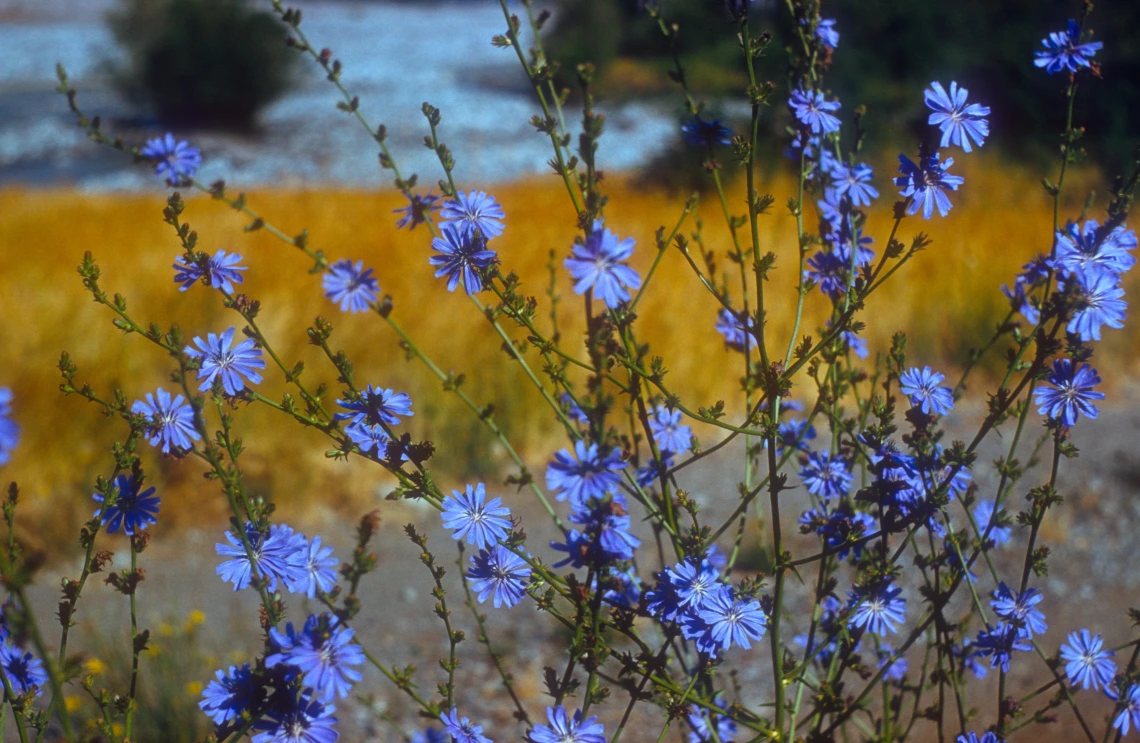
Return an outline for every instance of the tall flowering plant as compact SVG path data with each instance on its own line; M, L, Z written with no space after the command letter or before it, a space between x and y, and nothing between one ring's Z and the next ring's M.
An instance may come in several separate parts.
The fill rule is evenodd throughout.
M1025 60L1056 77L1067 110L1058 175L1044 184L1055 210L1047 241L1025 238L1027 264L1004 291L1011 303L990 341L953 377L909 357L902 333L872 362L863 338L865 303L929 244L919 220L953 219L954 198L970 184L952 171L954 160L986 145L990 109L953 80L918 91L930 111L927 136L899 156L898 175L882 180L860 159L864 117L858 109L849 119L825 83L830 66L841 62L840 31L813 0L788 0L793 30L787 88L757 78L754 62L772 39L754 33L750 2L726 2L726 32L738 34L750 119L740 133L707 116L676 53L680 30L650 1L644 10L661 30L688 111L682 139L703 152L735 277L718 282L711 249L695 254L683 228L699 209L696 198L652 239L652 264L643 277L630 263L640 239L613 231L599 162L606 118L594 109L592 66L577 67L583 126L576 139L565 123L568 92L556 88L539 33L548 15L522 2L535 46L524 48L521 20L500 0L506 31L491 43L516 54L541 110L530 122L551 143L551 164L568 194L565 218L580 229L561 266L584 307L582 345L547 324L495 242L511 227L508 213L480 183L460 183L454 156L440 138L442 112L425 103L426 143L440 157L439 195L402 173L384 127L369 122L341 80L342 62L307 38L300 11L271 0L294 48L321 68L342 98L337 106L369 132L406 203L393 227L423 228L423 257L450 292L461 289L567 437L540 474L532 471L492 415L399 324L400 302L380 292L384 276L354 257L331 260L307 235L269 223L242 194L196 180L201 153L170 134L137 147L105 133L98 119L84 115L61 67L60 90L93 140L129 155L174 188L199 190L229 206L307 258L332 311L372 314L449 394L456 394L514 460L517 496L493 495L486 482L439 485L430 465L452 445L444 435L418 442L404 428L416 405L406 393L360 377L348 351L333 350L333 322L319 316L306 333L338 376L335 392L280 356L258 319L266 307L239 289L256 267L237 255L202 251L179 192L171 193L162 214L181 250L172 277L179 290L207 291L241 319L193 338L137 319L123 296L107 294L90 253L78 268L84 285L120 329L170 356L172 390L153 384L105 395L84 384L66 353L61 360L62 390L100 404L128 431L93 496L97 507L80 536L85 555L79 578L63 578L59 644L49 644L25 591L34 565L10 535L0 566L10 596L0 641L0 677L20 740L81 737L63 695L76 684L92 693L100 739L129 741L140 714L135 680L150 633L140 628L135 598L149 528L160 516L160 497L142 469L139 446L157 447L169 460L199 459L229 505L233 521L216 544L218 579L258 596L263 641L254 662L220 668L202 689L199 705L218 741L330 743L338 739L338 711L372 666L429 723L414 740L482 743L522 736L534 743L615 743L624 735L649 740L683 727L692 742L904 739L931 730L962 743L1003 741L1064 709L1092 743L1140 726L1140 641L1080 626L1058 648L1044 644L1048 609L1061 599L1042 590L1049 551L1037 543L1043 525L1061 501L1057 477L1063 460L1076 456L1069 430L1098 415L1097 341L1126 320L1121 278L1135 263L1136 234L1125 225L1139 170L1115 179L1103 217L1072 220L1061 211L1066 172L1079 154L1074 102L1082 78L1098 73L1088 5ZM454 538L462 571L451 577L413 524L405 530L427 572L447 648L436 672L396 667L368 649L356 629L380 513L364 516L351 557L274 519L272 503L247 488L237 427L246 406L263 406L327 438L334 458L361 457L397 479L393 498L420 501L439 513L438 529ZM682 261L720 309L698 333L718 332L738 359L740 415L684 400L667 380L667 362L640 340L637 308L664 260ZM65 660L76 607L88 578L108 566L103 544L121 529L129 540L130 567L107 580L130 599L131 686L100 692ZM787 147L799 184L786 203L797 233L795 271L780 272L758 226L776 202L757 183L761 118L787 95ZM479 605L496 612L540 611L564 631L565 647L551 648L542 682L551 701L541 713L523 701L509 657L496 649ZM457 649L473 622L517 723L490 730L486 711L463 699ZM691 467L731 445L739 462L737 497L726 519L709 520L683 487ZM1005 350L1005 371L972 438L945 443L945 428L978 361ZM529 540L511 504L526 491L561 535L549 545ZM774 281L795 283L792 333L778 338L768 324ZM1022 492L1019 456L1040 426L1035 451L1049 451L1048 477ZM748 531L761 534L772 555L764 574L740 575L741 542ZM988 482L972 476L979 446L1001 429L1009 446ZM724 148L746 175L746 211L736 215L722 180ZM0 394L0 463L19 440L6 390ZM889 234L868 235L868 213L893 189ZM742 688L727 671L743 663L765 667L763 688ZM1098 692L1112 707L1099 734L1081 702ZM995 558L1018 534L1026 549L1017 571ZM267 374L283 378L291 390L277 401L257 391ZM809 335L803 325L808 303L824 306L827 320ZM1008 676L1016 666L1035 680L1030 691L1016 693ZM3 512L11 536L18 493L13 485ZM313 609L302 621L289 621L287 601ZM470 621L455 613L457 589L466 597ZM815 547L789 538L793 522ZM981 690L972 680L990 674L999 682Z

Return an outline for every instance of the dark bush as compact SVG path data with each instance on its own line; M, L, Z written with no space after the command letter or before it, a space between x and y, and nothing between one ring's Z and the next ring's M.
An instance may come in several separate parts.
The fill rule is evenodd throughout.
M260 110L286 92L291 83L296 55L284 45L286 33L273 14L252 9L245 0L123 0L122 7L111 14L108 21L115 37L128 53L128 65L117 73L120 85L131 99L150 107L165 124L245 129L253 126Z
M1031 66L1033 55L1048 32L1063 30L1067 18L1078 16L1082 5L1076 0L960 0L948 14L943 5L905 0L828 0L822 14L837 19L841 41L828 77L828 89L842 100L845 120L858 103L867 105L868 147L874 151L910 132L925 131L928 112L916 92L934 80L958 82L970 90L972 100L983 101L992 108L993 144L1007 155L1027 159L1054 157L1066 114L1060 81ZM1105 46L1095 59L1117 94L1102 96L1103 82L1094 75L1084 81L1076 102L1076 118L1087 126L1090 156L1110 172L1118 172L1132 157L1136 94L1140 93L1140 47L1131 39L1140 21L1140 2L1113 3L1111 23L1107 13L1094 12L1088 22ZM604 78L607 64L625 56L668 69L668 45L637 1L560 0L548 43L553 59L565 52L572 62L596 61ZM741 85L717 85L717 75L727 83L741 66L735 28L728 22L722 0L658 0L663 19L679 25L678 48L692 81L701 69L711 70L694 86L697 96L718 97ZM793 48L793 24L780 2L757 2L751 5L753 32L772 31L775 40L757 61L758 77L782 84L787 72L787 49ZM579 21L584 11L609 13L605 34L591 34ZM772 101L778 132L782 127L784 87Z

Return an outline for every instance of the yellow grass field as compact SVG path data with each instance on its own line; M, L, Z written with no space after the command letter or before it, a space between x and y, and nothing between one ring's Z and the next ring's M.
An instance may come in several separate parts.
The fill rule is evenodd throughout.
M49 543L70 533L91 513L90 495L96 475L108 471L110 444L126 435L122 422L102 417L97 407L59 393L55 366L61 351L69 350L84 380L105 395L120 386L130 400L169 382L169 360L141 338L125 336L111 325L111 314L91 302L74 270L87 249L103 268L103 288L124 294L137 321L180 324L188 337L223 330L241 319L201 285L181 294L171 280L178 241L161 217L165 197L157 188L151 195L90 195L68 191L0 190L0 242L6 258L0 288L6 319L0 353L0 385L12 387L24 438L2 476L20 483L31 522L50 526L42 534ZM494 402L497 417L522 455L539 468L560 439L523 373L504 354L492 329L462 293L449 294L428 263L430 236L426 230L396 232L392 212L402 198L391 192L264 192L249 193L250 206L291 234L308 227L312 245L334 259L359 258L375 268L383 292L394 297L394 316L442 368L467 374L467 390L480 403ZM1007 305L999 290L1033 254L1050 249L1051 204L1031 175L1008 176L997 161L974 161L963 171L967 182L948 219L903 221L901 240L925 230L935 241L867 310L871 351L883 350L891 334L903 328L911 334L911 361L952 371L970 345L988 334ZM245 221L219 201L191 197L184 218L198 231L203 249L237 251L250 268L242 291L262 302L261 325L286 363L305 361L308 384L335 383L335 373L306 339L305 329L318 314L331 318L336 328L331 344L353 358L358 381L408 391L416 403L411 433L437 442L435 469L445 488L475 477L499 480L507 458L470 413L416 362L408 362L393 333L376 315L343 315L321 295L319 276L309 275L307 258L265 232L243 232ZM326 460L327 441L262 406L239 410L237 425L248 446L245 462L252 487L291 509L366 509L392 485L377 467ZM694 406L739 399L740 358L726 350L713 328L717 304L698 284L678 252L670 249L639 308L641 335L667 360L670 384ZM552 178L493 187L507 214L507 231L495 244L506 269L517 271L530 293L543 297L549 250L556 252L566 347L580 351L582 305L561 268L576 229L574 216L560 181ZM197 463L164 460L146 446L144 463L164 495L161 530L223 519L222 500ZM653 235L658 226L675 224L684 200L632 189L627 178L606 180L608 226L639 244L632 264L644 275L654 256ZM782 206L795 183L780 175L762 186L777 196L773 213L761 220L761 241L779 255L770 293L770 336L781 349L787 343L794 297L794 223ZM1109 384L1135 371L1136 324L1122 331L1108 330L1097 363ZM735 269L723 256L729 239L714 198L706 198L699 208L706 244L719 250L723 270ZM889 226L891 188L879 178L885 196L870 221L879 250ZM1064 214L1078 215L1094 174L1077 172ZM811 295L803 331L814 335L826 303L818 293ZM287 390L280 376L271 370L259 391L274 399ZM706 444L718 440L718 432L697 427ZM734 210L744 211L742 194L733 192Z

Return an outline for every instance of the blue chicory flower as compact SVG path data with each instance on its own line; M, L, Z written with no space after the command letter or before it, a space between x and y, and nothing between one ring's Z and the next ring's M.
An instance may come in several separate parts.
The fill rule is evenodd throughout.
M1060 658L1066 665L1066 672L1070 685L1075 686L1079 683L1085 690L1091 686L1096 691L1101 684L1107 689L1112 683L1117 671L1116 663L1112 659L1115 654L1113 650L1104 648L1101 634L1092 635L1087 628L1068 634L1067 641L1060 646Z
M604 302L607 308L613 309L631 298L629 289L638 289L641 285L641 279L638 273L623 262L629 259L632 254L635 243L633 238L620 239L608 229L603 227L599 219L584 242L576 242L564 264L571 277L575 280L574 291L581 296L588 290Z
M875 585L857 588L853 591L848 591L849 599L848 606L854 610L849 621L851 628L861 628L880 636L898 631L896 625L905 621L906 600L901 597L901 589L888 583L882 583Z
M524 596L531 573L531 568L525 561L502 545L498 544L490 550L481 550L478 554L471 557L467 577L481 604L491 597L496 608L504 605L509 608L517 604Z
M131 413L147 417L145 433L151 445L157 447L161 442L163 454L169 454L172 446L177 450L189 450L192 446L192 440L199 440L202 436L194 429L194 411L190 404L179 394L173 397L161 387L154 393L147 393L145 400L137 400L132 404Z
M215 571L224 580L233 584L235 591L246 588L250 584L254 571L267 582L269 592L275 591L279 582L294 583L306 580L309 545L304 535L283 524L272 524L267 534L263 534L248 522L245 527L252 554L252 561L239 537L227 530L224 535L229 544L215 544L215 550L219 555L230 558L219 565Z
M1105 394L1094 389L1102 380L1088 364L1081 365L1079 369L1069 358L1054 359L1052 373L1048 379L1049 387L1043 386L1037 387L1034 392L1034 402L1038 407L1038 413L1057 420L1063 425L1069 427L1075 425L1081 414L1090 419L1097 419L1099 411L1092 401L1105 399Z
M470 236L477 230L481 233L485 242L500 236L504 230L503 220L505 215L503 210L494 197L482 191L471 190L466 192L458 192L456 197L444 201L440 213L441 225L453 225L464 234Z
M548 488L556 492L556 497L560 502L570 497L571 503L584 503L593 498L600 498L617 487L620 482L618 472L626 467L627 463L621 459L621 453L615 447L602 454L597 443L588 445L580 439L575 444L574 453L565 448L556 453L546 472L546 481Z
M202 162L200 150L192 146L186 141L176 141L172 133L167 132L163 137L149 139L139 151L140 156L155 161L155 175L165 178L168 185L175 187L187 185L194 176Z
M440 714L440 719L444 726L445 731L451 736L453 743L492 743L491 739L483 735L482 726L476 725L466 716L460 718L456 708L452 707L450 712Z
M338 304L342 312L358 313L367 311L372 303L377 301L379 286L371 268L365 269L362 261L353 262L347 258L330 264L322 280L322 287L327 298Z
M837 453L834 457L827 451L809 453L802 461L803 465L799 474L801 479L811 494L819 496L826 500L841 497L847 494L851 486L852 476L845 461Z
M120 473L115 477L114 486L118 493L112 504L97 509L94 516L102 521L108 533L114 533L121 528L127 536L131 536L147 527L156 523L160 500L155 494L156 488L152 486L141 493L141 479L137 482L132 474ZM106 495L96 492L92 497L97 502L103 505L106 501Z
M692 432L690 426L682 424L682 412L678 409L671 410L663 405L658 405L655 411L649 417L649 425L655 441L659 449L664 452L679 453L689 449L692 441Z
M174 282L180 285L179 291L184 292L201 279L204 283L227 294L234 294L234 284L242 284L245 278L238 272L248 270L248 267L236 265L243 259L240 254L232 253L228 254L224 249L219 249L213 257L200 254L203 265L198 262L186 260L185 256L177 256L172 267L175 271Z
M282 665L293 666L302 676L305 684L312 687L321 701L332 702L336 698L345 698L354 684L361 680L363 674L352 666L362 665L366 660L363 650L353 641L354 629L341 625L335 616L325 613L309 616L302 630L298 633L290 621L284 633L270 627L269 636L273 651L266 656L266 668Z
M922 157L917 165L904 155L899 155L900 166L899 171L902 175L894 179L896 185L901 188L900 195L912 199L906 211L907 215L914 215L921 210L924 219L932 219L933 209L937 207L940 216L945 217L953 206L945 192L945 190L956 191L965 180L961 177L948 174L947 170L953 163L953 157L940 162L939 152L929 157Z
M487 248L486 237L475 231L467 231L455 223L446 223L441 226L441 236L432 240L432 249L440 254L429 257L430 264L436 267L435 278L447 277L447 287L449 292L453 292L461 282L468 296L482 291L483 286L479 271L492 265L496 259L496 252Z
M839 120L832 112L839 110L842 105L837 101L827 101L823 92L816 90L808 90L800 87L793 91L788 101L788 105L798 121L815 135L828 134L838 131L841 125Z
M1122 298L1125 290L1119 285L1119 277L1114 273L1099 266L1094 265L1076 270L1075 276L1078 292L1078 307L1066 327L1067 332L1077 334L1083 342L1101 340L1100 328L1105 325L1113 328L1122 328L1126 314L1127 304Z
M1048 37L1042 40L1044 50L1035 52L1034 66L1045 69L1048 74L1054 74L1063 70L1075 73L1082 67L1091 67L1091 59L1103 46L1102 42L1080 42L1081 30L1075 19L1069 19L1065 31L1051 32Z
M438 207L439 196L429 193L424 195L412 194L408 195L409 203L405 206L393 210L394 213L401 215L396 224L397 230L406 227L411 231L419 224L424 224L433 211Z
M954 403L952 390L948 387L938 385L946 378L943 374L932 371L931 367L927 366L920 370L916 367L912 367L900 376L900 389L909 399L912 405L921 409L923 413L930 415L947 415L953 407Z
M467 484L464 492L455 490L442 501L443 509L441 514L444 528L453 530L452 538L458 541L466 537L468 543L474 545L478 549L488 549L507 537L511 529L510 510L501 505L501 499L497 497L487 501L484 483L478 483L473 487Z
M316 536L308 544L303 555L303 569L288 572L283 576L288 590L292 593L303 594L311 599L316 597L318 591L325 593L331 592L337 581L336 567L339 563L338 559L332 556L333 548L329 546L322 546L321 536Z
M548 707L546 712L549 725L536 725L526 736L531 743L606 743L604 728L595 715L584 719L581 710L576 710L572 717L568 715L565 708L561 705L554 707Z
M361 425L374 426L382 424L393 426L399 425L401 421L400 416L414 417L411 398L405 393L396 393L392 389L375 387L369 383L365 390L361 391L358 400L353 401L337 400L337 404L350 412L334 414L334 420L338 421L349 420L353 422L349 425Z
M20 435L20 425L13 420L11 404L14 395L8 387L0 387L0 465L7 464L10 459L11 453L19 443Z
M985 117L990 114L990 107L975 103L967 104L968 91L952 80L949 93L936 80L924 93L925 104L934 112L929 115L928 123L933 126L938 126L942 132L941 147L946 147L951 144L961 147L966 154L972 151L971 140L980 148L989 134L989 124Z
M262 382L262 377L256 370L265 368L266 363L262 357L262 352L251 337L231 348L236 328L230 327L219 336L209 332L207 338L195 337L193 341L197 348L188 346L183 350L189 357L200 360L198 379L201 380L198 390L204 392L211 389L216 378L220 377L225 394L232 396L238 395L246 386L244 379L253 384Z
M254 680L249 663L240 667L230 666L228 671L218 669L215 680L210 681L203 691L199 706L203 711L216 725L220 726L239 718L243 712L252 711L252 706L260 691Z

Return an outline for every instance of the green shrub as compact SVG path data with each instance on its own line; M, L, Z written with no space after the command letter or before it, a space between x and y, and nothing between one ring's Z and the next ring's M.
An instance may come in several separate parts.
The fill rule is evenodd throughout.
M115 37L128 53L128 64L117 72L120 85L132 100L147 105L166 124L245 129L255 125L257 113L288 90L293 79L295 56L285 45L286 32L271 14L250 8L246 0L123 0L121 7L110 15L109 24Z

